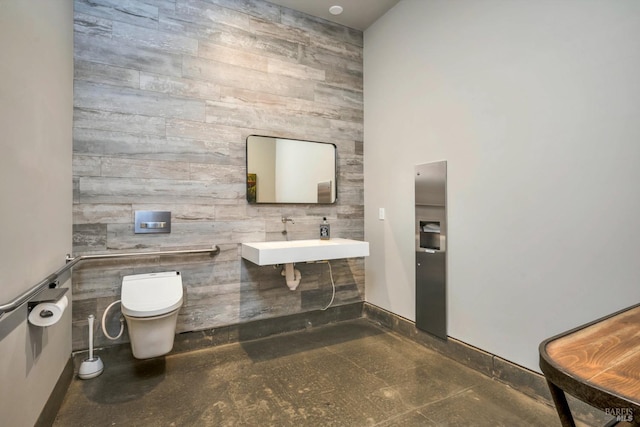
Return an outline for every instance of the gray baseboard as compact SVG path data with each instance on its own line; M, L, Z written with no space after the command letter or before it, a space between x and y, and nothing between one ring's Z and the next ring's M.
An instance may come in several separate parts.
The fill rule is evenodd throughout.
M184 352L217 345L253 340L279 334L293 332L342 321L361 318L363 314L363 302L349 304L332 307L324 311L318 310L266 319L257 320L245 323L232 325L210 330L182 333L176 336L173 352Z
M264 338L274 335L302 330L347 320L363 318L363 301L349 304L331 307L325 311L317 310L273 318L257 320L245 323L226 326L218 328L180 333L175 336L174 346L170 354L176 354L221 345ZM134 360L131 351L130 343L123 343L112 346L96 349L95 353L105 359L124 363ZM87 351L74 352L74 361L76 372L82 360L86 357Z
M416 328L414 322L383 309L375 305L364 302L363 316L369 320L379 325L403 336L475 370L491 378L504 383L530 397L553 407L552 400L545 379L543 375L513 363L487 352L450 337L446 341L435 337ZM601 411L571 396L567 396L573 414L576 419L593 426L605 424L612 419Z
M34 426L37 427L50 427L54 422L66 394L67 390L73 379L74 373L73 358L69 358L52 392L38 418Z

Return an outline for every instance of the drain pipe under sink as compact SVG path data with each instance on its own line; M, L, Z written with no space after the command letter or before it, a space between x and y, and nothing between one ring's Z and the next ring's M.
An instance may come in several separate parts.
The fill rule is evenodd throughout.
M294 268L294 263L286 263L285 268L281 271L281 275L285 277L286 283L290 290L296 290L300 282L301 278L301 274L299 270Z

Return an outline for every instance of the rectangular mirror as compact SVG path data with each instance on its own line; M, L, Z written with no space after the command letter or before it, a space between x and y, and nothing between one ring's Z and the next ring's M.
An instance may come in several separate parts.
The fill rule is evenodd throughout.
M335 144L252 135L247 138L247 200L251 203L336 203L336 148Z

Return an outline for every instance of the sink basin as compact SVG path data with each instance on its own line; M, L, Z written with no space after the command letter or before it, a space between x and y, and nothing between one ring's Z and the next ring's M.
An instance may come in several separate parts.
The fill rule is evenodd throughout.
M369 256L369 243L367 242L338 238L333 238L329 240L314 239L310 240L278 241L249 243L242 243L242 257L258 265L264 265L283 264L299 262L314 261Z

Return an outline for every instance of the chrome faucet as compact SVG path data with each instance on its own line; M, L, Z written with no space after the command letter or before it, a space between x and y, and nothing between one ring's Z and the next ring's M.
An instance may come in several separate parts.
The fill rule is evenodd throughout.
M281 233L285 236L285 240L288 240L288 234L286 226L287 222L291 222L291 224L295 224L294 220L292 218L284 217L284 215L281 219L281 220L284 225L284 229Z
M286 222L292 222L290 223L295 224L294 220L292 218L282 217L281 221L285 224L286 227Z

